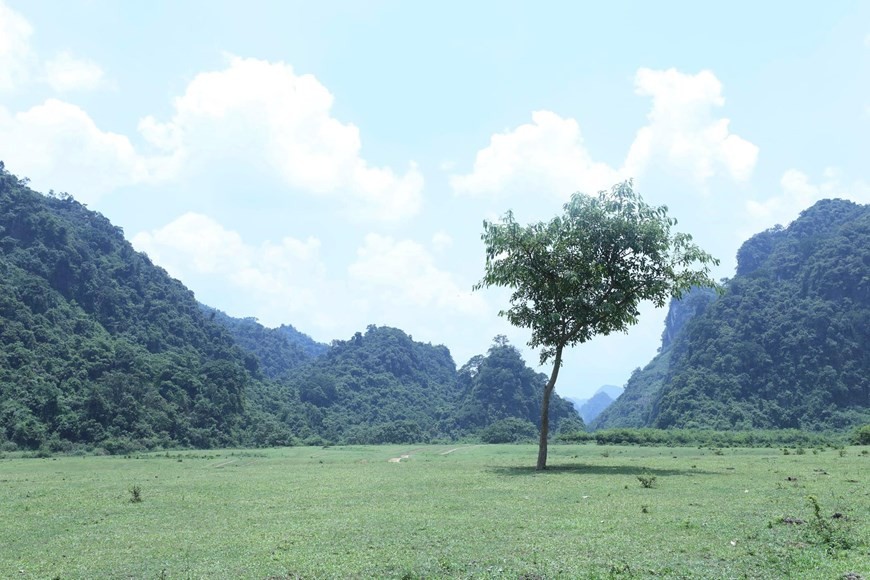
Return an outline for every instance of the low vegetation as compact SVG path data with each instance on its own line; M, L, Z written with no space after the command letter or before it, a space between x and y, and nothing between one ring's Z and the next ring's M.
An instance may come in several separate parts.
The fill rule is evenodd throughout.
M557 440L564 443L592 442L603 445L681 446L724 447L768 447L787 446L803 449L807 447L837 447L849 443L859 444L864 430L857 430L852 434L832 432L810 432L794 429L772 430L724 431L705 429L625 429L608 429L591 432L583 431L564 432L557 436Z
M812 453L783 455L780 449L669 447L558 445L550 447L550 469L534 471L535 445L491 445L303 447L249 451L170 452L121 456L21 458L10 452L0 463L0 503L5 524L0 527L0 577L29 578L555 578L821 578L866 577L870 555L869 456L852 446L843 457L830 447Z

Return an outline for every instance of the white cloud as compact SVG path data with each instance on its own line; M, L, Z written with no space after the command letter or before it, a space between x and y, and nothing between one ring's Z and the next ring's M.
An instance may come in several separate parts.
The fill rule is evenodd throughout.
M199 298L208 303L212 296L220 296L226 310L234 303L241 305L232 315L257 317L265 324L273 326L288 322L332 338L350 333L372 322L388 323L426 333L428 328L440 328L487 313L486 303L481 295L459 285L452 274L437 267L432 255L422 245L410 240L397 240L377 234L367 234L354 262L346 269L346 278L329 279L321 254L321 242L316 238L299 239L288 237L278 242L249 243L237 232L202 214L188 212L161 228L138 233L131 239L134 247L147 253L153 261L196 290Z
M422 199L423 178L413 161L401 176L389 168L372 166L360 156L361 142L358 127L340 122L330 115L334 97L312 74L299 75L287 64L231 57L227 69L215 72L200 73L191 81L183 95L175 100L173 118L164 124L148 116L140 121L140 130L148 142L174 155L176 171L215 162L265 162L280 174L290 187L317 194L348 196L353 214L375 219L394 220L410 217L419 211Z
M374 234L365 236L364 244L357 252L357 260L348 267L349 278L359 285L363 291L368 293L371 300L383 307L407 306L426 309L436 308L454 313L473 314L482 314L486 312L485 302L479 294L472 293L470 287L462 288L456 282L452 274L437 268L431 255L422 245L410 240L397 241L390 237Z
M533 193L543 192L566 196L575 191L596 192L628 177L637 177L658 162L701 185L714 176L722 174L738 181L749 179L756 162L759 147L730 132L728 119L714 117L713 109L724 105L721 83L710 71L703 71L694 76L671 69L662 72L639 68L635 80L637 94L652 97L652 108L648 116L649 123L638 131L621 169L594 161L585 144L577 121L548 111L537 111L532 114L533 122L493 136L488 146L477 153L472 172L465 175L451 175L450 182L455 192L468 194Z
M752 200L746 202L746 209L751 219L765 227L770 227L776 224L786 225L798 217L799 213L821 199L830 198L848 199L860 203L870 203L870 185L860 180L844 185L842 171L830 166L823 173L823 181L815 185L806 174L793 168L785 171L780 181L782 193L761 202Z
M137 153L128 137L100 130L86 112L79 107L54 99L15 115L0 107L0 127L5 138L0 143L0 154L12 171L32 178L35 187L65 189L83 202L92 202L110 191L130 184L179 180L189 171L207 171L216 164L238 163L271 168L291 187L306 193L329 195L341 201L346 212L353 218L397 220L416 215L422 204L423 178L413 161L402 176L387 167L374 167L360 156L361 143L357 127L339 122L330 115L333 95L311 75L296 75L289 65L250 59L231 58L226 70L198 74L174 104L174 116L165 124L147 116L139 122L139 131L157 154ZM58 90L93 88L105 83L98 65L63 54L46 65L47 79Z
M103 69L93 61L74 57L69 51L63 51L44 64L45 82L58 92L83 91L105 88L111 86L104 77Z
M594 192L608 187L621 179L621 175L606 164L593 161L585 146L577 120L563 118L551 111L537 111L532 113L532 122L491 137L489 146L477 153L472 173L465 175L452 175L450 181L455 192L471 194L494 194L507 192L527 195L548 194L567 196L576 191Z
M27 20L7 6L0 0L0 91L11 90L26 82L29 76L29 70L34 59L29 43L29 39L33 31Z
M724 105L721 83L711 71L702 71L695 75L685 74L673 69L658 71L643 68L638 70L635 78L636 94L652 97L653 105L648 117L649 124L639 130L626 158L624 169L629 175L638 175L651 164L660 159L665 161L667 165L700 184L723 172L736 181L745 181L750 177L757 161L758 147L746 140L730 132L728 119L715 117L713 110Z
M432 245L435 250L439 252L443 251L452 246L453 242L453 238L447 233L443 231L438 231L433 235L432 240Z
M276 325L288 320L287 313L297 313L312 309L321 310L328 306L319 302L325 277L325 269L320 256L321 242L313 236L303 240L287 237L277 243L265 242L257 246L246 243L238 233L227 229L207 216L195 213L187 213L161 228L148 232L140 232L131 239L137 250L143 251L175 277L185 279L192 275L203 275L245 293L249 299L252 295L258 305L256 314L268 324Z
M0 106L0 156L14 173L30 178L37 189L46 190L52 188L69 192L82 202L91 203L104 194L120 187L149 180L149 161L137 154L126 136L100 130L86 112L77 106L51 98L42 104L13 115Z

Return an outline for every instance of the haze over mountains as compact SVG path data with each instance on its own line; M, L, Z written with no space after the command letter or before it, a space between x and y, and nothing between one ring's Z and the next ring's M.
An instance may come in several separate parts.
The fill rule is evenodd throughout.
M269 445L334 442L367 443L448 440L489 433L508 441L526 435L539 421L541 388L547 378L528 367L517 350L502 337L458 368L447 347L417 342L400 329L371 326L346 340L321 345L290 325L268 330L252 318L237 319L197 302L193 293L129 245L120 229L66 195L41 195L0 166L0 447L69 450L79 446L103 448L110 452L170 446ZM652 427L845 429L870 419L870 209L842 200L824 200L805 211L789 228L777 228L755 235L740 248L736 275L724 283L724 292L697 291L671 304L659 355L642 370L635 371L621 396L603 410L618 388L604 387L581 407L594 427ZM550 406L555 431L584 428L570 402L557 398Z
M591 397L583 399L577 398L568 398L586 424L591 422L618 398L622 393L624 389L621 387L613 385L603 385L596 390Z

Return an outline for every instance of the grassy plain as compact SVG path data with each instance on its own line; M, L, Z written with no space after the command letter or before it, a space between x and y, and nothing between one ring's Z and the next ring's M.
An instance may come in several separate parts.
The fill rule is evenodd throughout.
M301 448L155 453L126 457L7 458L0 460L0 578L527 578L842 578L850 572L870 579L870 457L857 447L785 453L780 449L720 449L552 445L548 472L534 473L535 446L454 446ZM809 495L817 497L821 518L815 517ZM141 502L131 502L133 486L139 487ZM644 488L638 476L653 484Z

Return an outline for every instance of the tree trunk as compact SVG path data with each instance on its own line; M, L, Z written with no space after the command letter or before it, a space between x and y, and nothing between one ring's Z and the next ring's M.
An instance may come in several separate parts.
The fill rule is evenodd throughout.
M538 472L547 468L547 450L549 430L549 405L552 393L553 392L561 365L562 347L560 344L556 349L553 369L549 380L544 389L541 413L541 423L539 445L539 450L536 468Z

